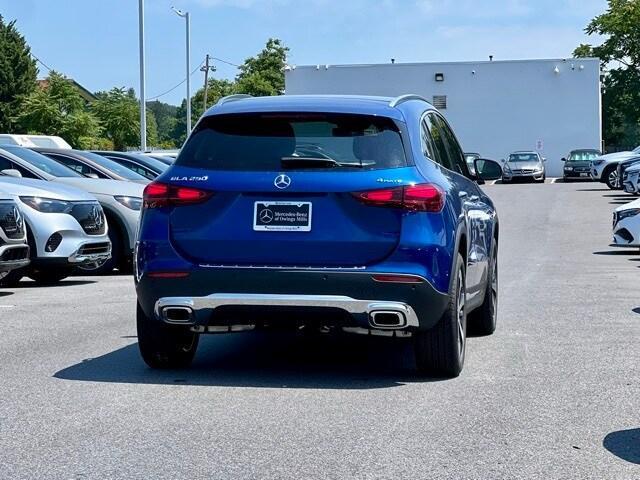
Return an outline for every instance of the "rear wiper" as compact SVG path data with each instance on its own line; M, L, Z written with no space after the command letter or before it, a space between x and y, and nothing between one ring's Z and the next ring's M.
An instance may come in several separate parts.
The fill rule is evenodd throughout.
M290 168L324 168L347 167L361 167L361 164L353 163L342 163L330 158L306 157L290 156L280 158L283 167Z

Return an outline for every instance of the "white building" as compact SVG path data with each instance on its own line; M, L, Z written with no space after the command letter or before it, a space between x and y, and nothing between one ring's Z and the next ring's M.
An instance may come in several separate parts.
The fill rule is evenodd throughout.
M562 176L561 158L574 148L602 148L600 64L598 59L553 59L539 60L401 64L296 66L286 70L286 94L350 94L394 96L410 93L422 95L440 109L452 125L465 151L478 152L487 158L502 159L514 150L538 150L547 160L548 176Z

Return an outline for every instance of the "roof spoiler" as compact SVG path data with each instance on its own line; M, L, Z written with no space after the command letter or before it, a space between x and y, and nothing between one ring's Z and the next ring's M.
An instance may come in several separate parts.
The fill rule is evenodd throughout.
M389 106L393 108L405 102L412 100L418 100L430 103L428 100L421 96L416 94L407 94L396 97L389 104Z
M216 104L217 105L223 105L223 104L231 102L245 99L249 98L253 98L253 96L248 94L233 94L220 98Z

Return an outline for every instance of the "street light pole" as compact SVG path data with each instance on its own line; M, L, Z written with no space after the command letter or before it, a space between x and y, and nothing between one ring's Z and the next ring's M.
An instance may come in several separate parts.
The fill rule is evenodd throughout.
M146 126L146 107L145 76L145 46L144 23L144 0L139 0L139 56L140 78L140 128L141 150L144 151L147 149Z
M190 83L190 12L185 12L171 7L176 14L186 20L186 91L186 98L187 96L186 107L187 110L186 115L187 136L191 133L191 103L190 101L191 97L190 90L191 92Z

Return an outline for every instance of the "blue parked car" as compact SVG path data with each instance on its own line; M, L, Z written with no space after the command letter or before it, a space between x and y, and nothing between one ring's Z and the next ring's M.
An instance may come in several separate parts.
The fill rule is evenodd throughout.
M190 365L201 334L234 332L263 328L353 332L413 338L417 369L421 374L455 376L462 372L468 324L482 334L490 334L496 328L498 221L494 205L478 186L483 180L501 178L501 166L492 160L475 159L475 174L471 174L459 143L445 119L425 99L411 94L396 98L341 96L288 96L253 98L236 95L222 99L201 118L172 166L145 189L136 255L137 322L139 347L144 361L153 368L172 368Z

